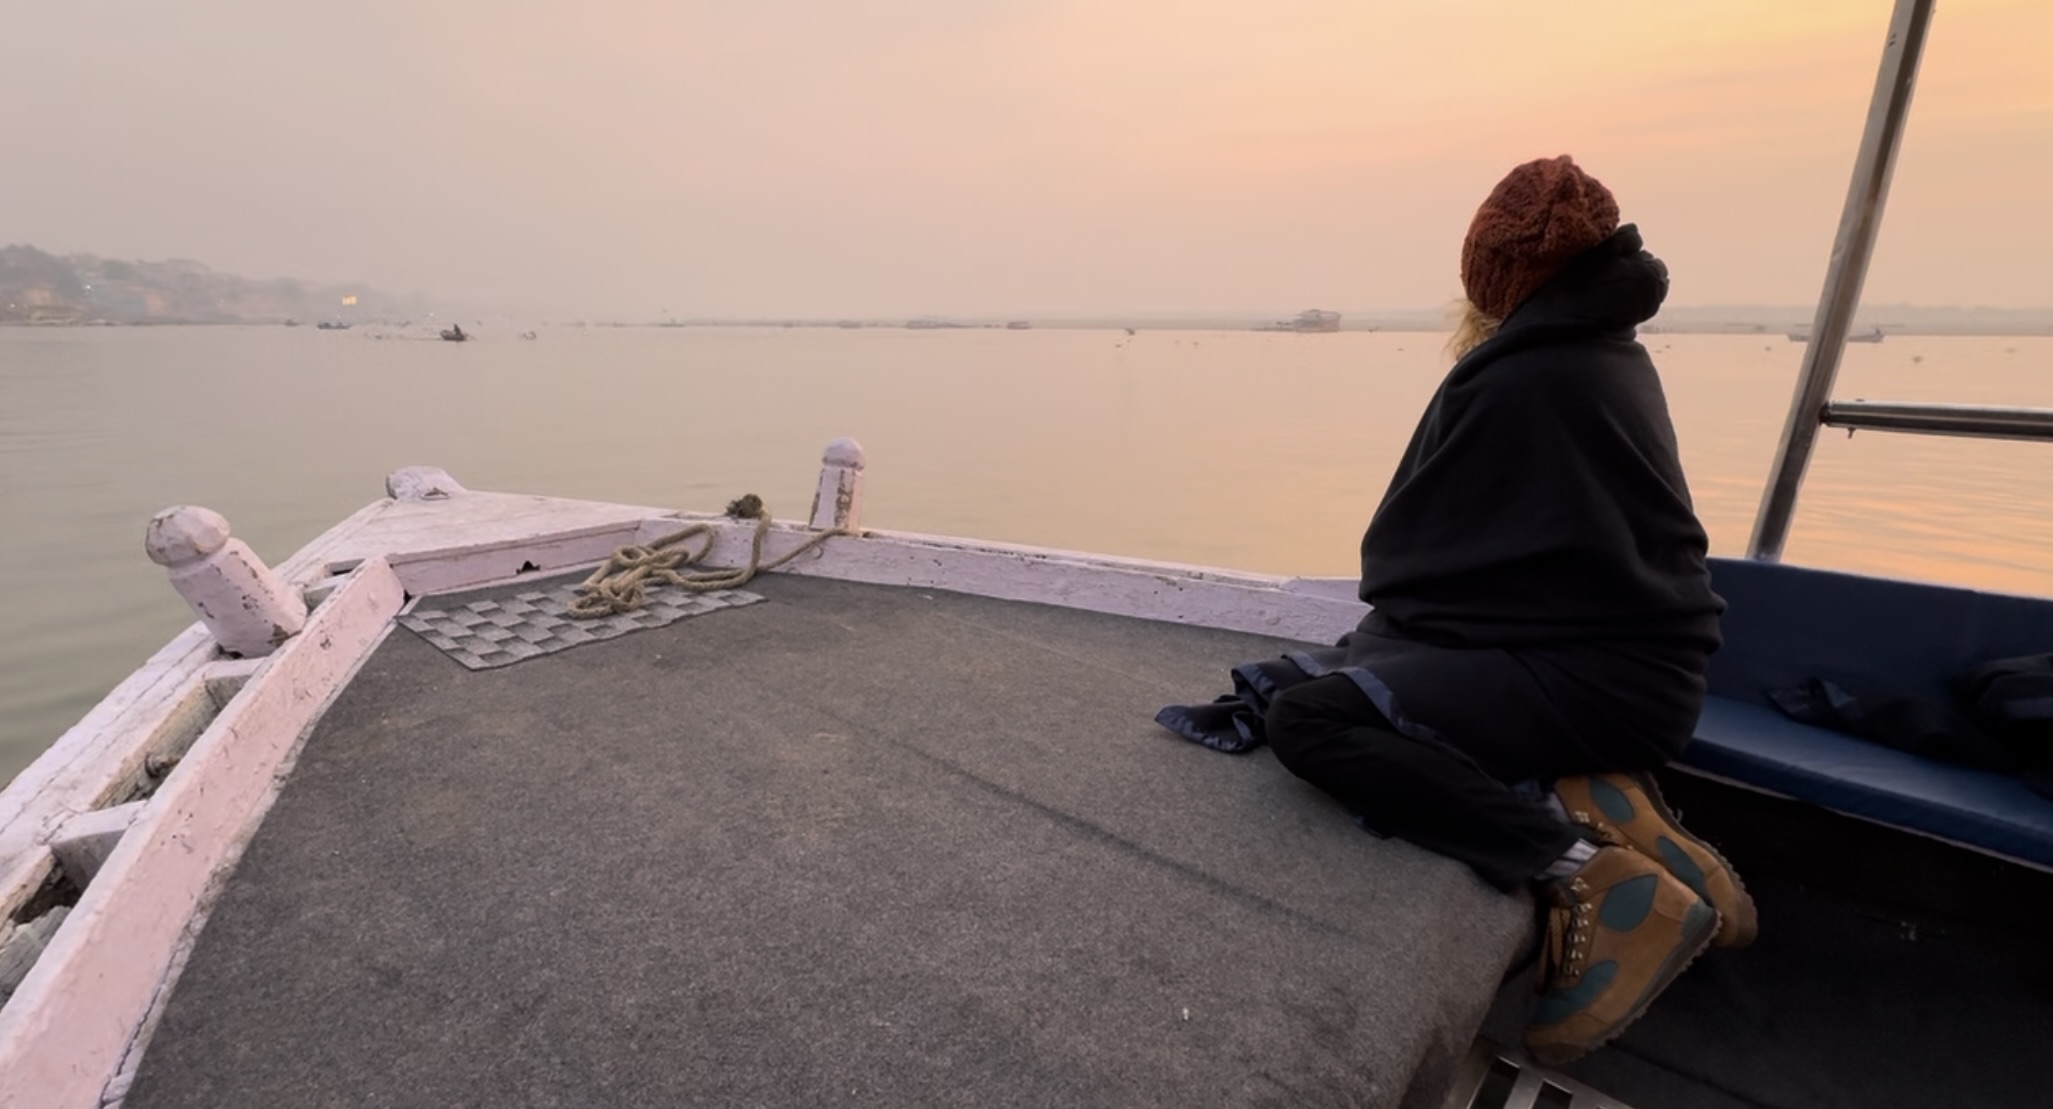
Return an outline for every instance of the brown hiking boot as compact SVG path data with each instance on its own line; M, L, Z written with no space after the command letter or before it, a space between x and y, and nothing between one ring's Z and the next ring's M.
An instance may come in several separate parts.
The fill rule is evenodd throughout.
M1538 982L1540 996L1525 1033L1526 1049L1542 1064L1554 1066L1576 1059L1622 1033L1708 944L1719 927L1716 910L1652 859L1621 847L1604 846L1575 876L1546 883L1542 889L1555 903L1547 915Z
M1651 775L1634 773L1594 775L1561 779L1554 789L1573 822L1591 829L1600 843L1629 848L1658 862L1718 910L1722 922L1713 945L1720 948L1742 948L1753 942L1758 930L1757 910L1736 872L1719 852L1684 828L1675 814L1666 806Z

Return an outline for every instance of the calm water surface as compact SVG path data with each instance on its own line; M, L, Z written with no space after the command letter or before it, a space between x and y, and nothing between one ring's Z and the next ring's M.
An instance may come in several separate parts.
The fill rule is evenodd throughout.
M1292 574L1352 574L1359 533L1444 365L1438 336L1381 332L1315 336L1197 332L545 329L534 343L488 338L464 345L283 328L0 329L0 746L0 778L13 775L191 617L140 547L145 522L158 507L191 502L220 510L264 558L275 562L381 492L383 475L404 464L439 464L470 486L716 511L740 492L758 492L786 518L807 510L821 445L842 434L859 438L870 456L865 521L877 527L945 533ZM1789 561L2053 595L2053 457L2043 445L1828 433L1820 444L1788 552ZM1689 475L1716 552L1737 554L1745 544L1802 349L1778 337L1647 336L1666 380ZM1903 338L1849 348L1839 396L2053 406L2053 338Z

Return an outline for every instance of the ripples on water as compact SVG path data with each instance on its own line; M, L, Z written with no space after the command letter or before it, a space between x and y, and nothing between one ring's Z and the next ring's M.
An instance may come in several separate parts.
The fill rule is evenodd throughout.
M866 521L878 527L981 537L1290 574L1351 575L1360 531L1444 366L1438 335L1383 333L1323 335L1181 332L618 329L543 329L540 341L448 344L284 328L37 329L0 328L0 756L0 775L12 775L191 618L140 548L144 522L160 506L188 501L221 510L261 555L275 562L382 491L383 474L406 463L440 464L471 486L710 510L752 490L789 518L807 509L821 445L853 434L869 451ZM1788 550L1789 561L2053 595L2053 497L2047 445L1824 433ZM1803 348L1775 336L1647 336L1667 383L1689 475L1716 552L1743 550ZM1848 349L1840 397L2053 406L2053 339L1899 338Z

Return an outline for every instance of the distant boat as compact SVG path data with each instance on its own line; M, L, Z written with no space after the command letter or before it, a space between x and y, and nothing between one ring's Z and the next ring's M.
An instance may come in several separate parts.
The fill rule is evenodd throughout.
M1016 320L1008 322L1005 326L1007 330L1026 330L1031 329L1033 325L1031 321L1023 320Z
M1849 343L1878 343L1883 341L1885 335L1878 326L1865 332L1851 333L1844 340ZM1792 342L1804 343L1809 341L1811 335L1806 331L1790 331L1787 337Z
M459 325L454 325L450 328L441 330L438 335L443 341L458 342L468 341L472 336L464 332Z
M339 321L321 321L316 324L317 329L322 330L347 330L352 326L349 322Z
M1254 330L1268 332L1318 333L1334 333L1340 330L1341 315L1337 312L1315 309L1302 312L1293 319L1257 326Z

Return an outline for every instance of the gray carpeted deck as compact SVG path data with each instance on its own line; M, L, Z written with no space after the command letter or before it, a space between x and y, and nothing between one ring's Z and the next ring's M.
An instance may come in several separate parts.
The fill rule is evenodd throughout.
M1488 890L1458 864L1361 832L1338 807L1285 773L1265 751L1239 759L1185 744L1150 722L1158 706L1220 692L1231 662L1275 653L1277 641L950 594L778 577L752 584L768 601L493 671L471 672L397 629L323 721L207 924L126 1103L132 1109L304 1106L1386 1106L1421 1104L1462 1051L1529 931L1529 907Z

